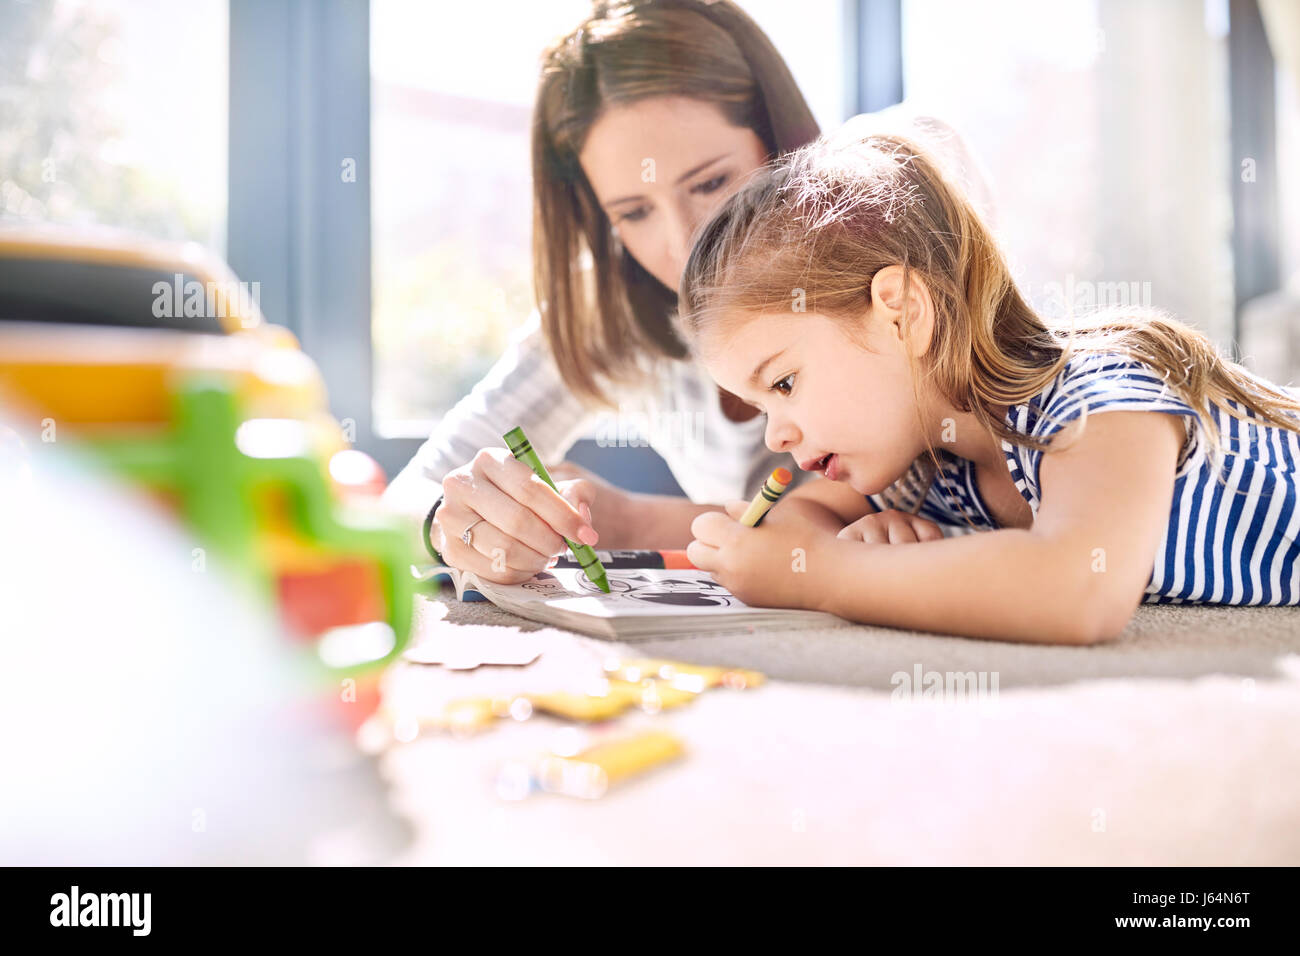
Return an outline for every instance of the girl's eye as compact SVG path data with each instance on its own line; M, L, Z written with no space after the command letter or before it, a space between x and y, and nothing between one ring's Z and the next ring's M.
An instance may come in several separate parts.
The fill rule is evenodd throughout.
M712 178L696 185L692 188L692 192L701 193L711 193L722 187L726 182L728 178L728 174L720 174Z
M649 209L644 206L635 209L630 212L625 214L618 219L617 222L638 222L643 220L649 215Z
M774 382L769 390L777 391L784 395L788 395L793 386L794 372ZM784 389L781 387L784 383L787 387Z

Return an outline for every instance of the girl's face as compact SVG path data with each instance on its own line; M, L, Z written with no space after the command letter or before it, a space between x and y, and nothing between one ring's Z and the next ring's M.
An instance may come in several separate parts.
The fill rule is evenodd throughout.
M753 129L732 126L715 105L691 98L662 95L607 108L592 125L578 159L623 246L645 270L670 289L676 291L694 229L739 187L743 179L766 161L766 148Z
M826 471L823 460L829 453L837 456L826 475L865 495L879 493L898 480L927 445L914 399L908 357L896 324L871 317L870 310L862 322L868 350L845 334L840 323L818 313L763 314L747 320L722 342L717 333L705 333L699 351L708 371L720 386L762 409L767 414L766 445L774 452L790 452L798 468Z

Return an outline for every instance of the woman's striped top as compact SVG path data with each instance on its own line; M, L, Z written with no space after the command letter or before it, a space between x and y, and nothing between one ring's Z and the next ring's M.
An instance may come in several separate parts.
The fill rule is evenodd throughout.
M1222 483L1212 469L1201 417L1149 366L1118 352L1077 354L1038 395L1007 410L1006 423L1022 434L1045 440L1079 417L1109 411L1148 411L1183 415L1187 437L1176 463L1174 492L1168 522L1142 603L1212 603L1238 605L1300 605L1300 434L1267 423L1239 402L1228 404L1250 420L1242 421L1215 404L1211 407L1223 441ZM965 533L968 519L976 532L999 527L981 499L975 479L975 464L941 449L936 452L942 468L924 467L921 458L905 478L884 492L867 498L878 509L896 508L916 513L945 527L945 534ZM1002 449L1012 480L1036 516L1042 499L1039 472L1043 451L1002 441Z

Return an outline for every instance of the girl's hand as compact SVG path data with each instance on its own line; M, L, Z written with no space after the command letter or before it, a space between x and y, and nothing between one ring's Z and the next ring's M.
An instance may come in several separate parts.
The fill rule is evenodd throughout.
M738 522L750 502L737 500L726 503L726 513L712 511L697 516L692 523L691 532L695 539L687 547L687 556L698 568L710 572L716 581L745 603L752 606L821 609L821 595L818 588L819 562L826 546L835 543L835 532L814 524L769 524L766 520L759 527L747 527Z
M443 481L444 501L435 514L430 531L431 540L447 565L476 573L485 580L505 584L523 583L548 567L552 558L568 549L563 537L590 545L598 544L599 536L592 526L592 504L598 493L595 483L583 477L562 481L553 474L559 494L503 447L482 448L471 462L446 474ZM471 544L465 544L460 535L472 525Z
M837 535L838 539L861 541L865 543L892 544L911 543L941 539L945 537L939 525L910 513L890 509L881 512L870 514L844 527Z

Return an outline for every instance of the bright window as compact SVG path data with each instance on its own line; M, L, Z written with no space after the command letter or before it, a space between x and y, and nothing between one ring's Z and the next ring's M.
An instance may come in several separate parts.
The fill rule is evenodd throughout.
M1125 304L1124 297L1165 309L1211 336L1226 350L1231 339L1233 306L1226 63L1224 4L1185 2L1132 3L1127 0L1010 0L973 4L957 0L905 0L903 11L904 90L906 101L956 126L985 167L995 199L1000 235L1023 290L1042 313L1056 317L1089 304Z
M58 0L51 2L6 2L0 5L0 221L109 225L165 238L196 240L222 253L225 248L227 177L228 21L226 0L192 0L183 4L160 0Z

